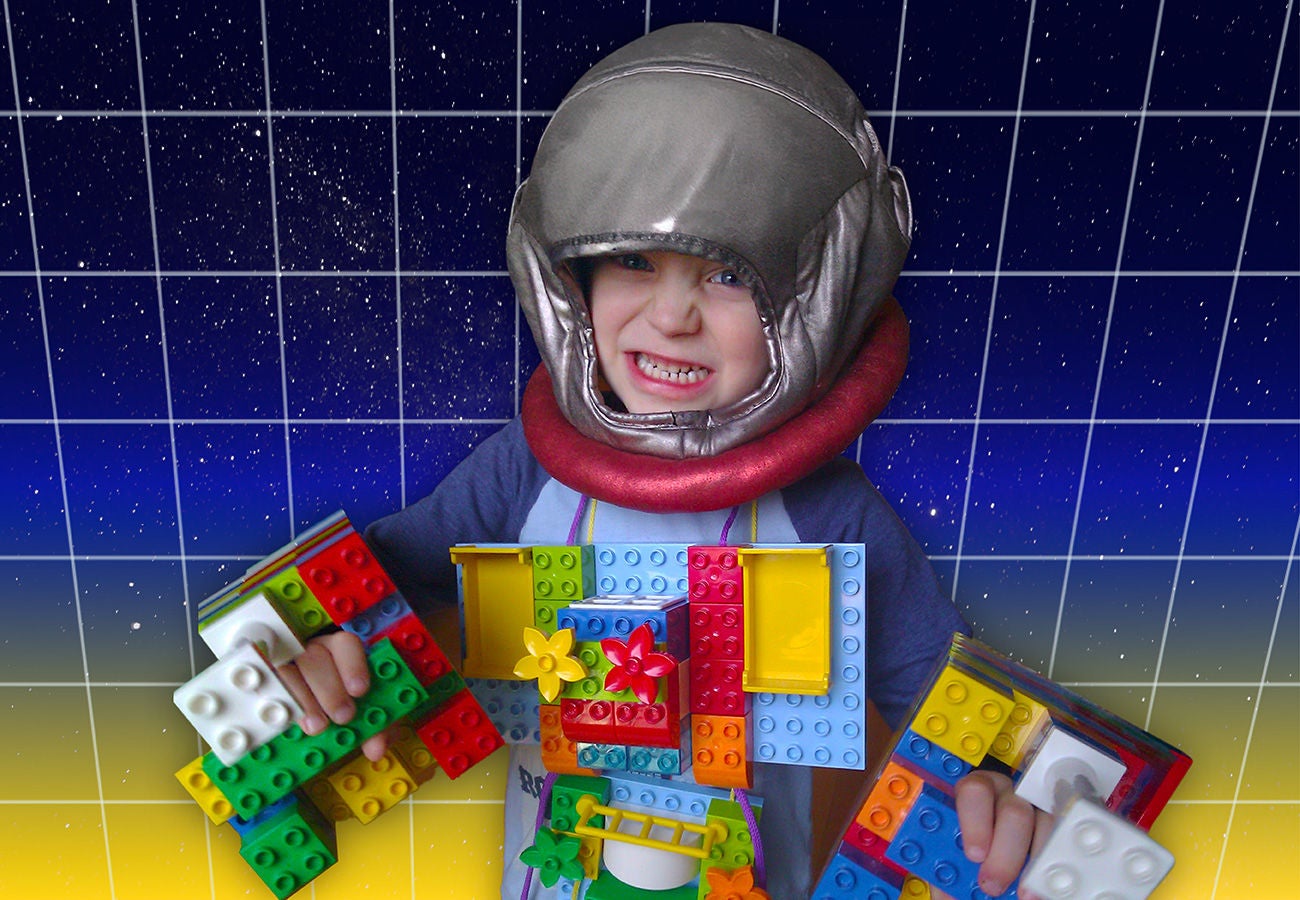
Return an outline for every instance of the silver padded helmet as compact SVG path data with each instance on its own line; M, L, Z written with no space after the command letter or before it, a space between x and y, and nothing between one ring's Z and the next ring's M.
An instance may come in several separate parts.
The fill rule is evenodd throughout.
M564 415L580 433L623 450L673 459L714 455L769 432L822 397L857 350L876 311L891 293L910 243L911 207L902 173L889 166L858 97L828 64L807 49L771 34L738 25L696 22L657 30L615 51L586 73L565 97L543 135L528 178L516 193L508 235L509 271ZM629 414L608 406L599 388L599 369L588 306L566 265L578 258L650 250L671 250L719 260L735 270L752 290L766 338L770 372L757 390L729 407L702 411Z

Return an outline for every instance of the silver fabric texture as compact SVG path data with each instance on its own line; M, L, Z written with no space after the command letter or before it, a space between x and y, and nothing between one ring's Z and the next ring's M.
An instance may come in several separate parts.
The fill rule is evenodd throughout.
M820 399L858 348L879 305L890 295L911 241L910 200L900 171L888 165L857 95L820 57L792 42L745 26L694 22L654 31L611 54L580 79L561 103L541 140L528 178L516 193L507 242L510 274L563 413L582 434L621 449L672 459L713 455L763 435ZM752 290L766 337L770 372L757 391L728 408L684 413L631 414L610 408L600 392L598 363L587 305L566 264L577 258L645 250L672 250L718 260L735 269Z

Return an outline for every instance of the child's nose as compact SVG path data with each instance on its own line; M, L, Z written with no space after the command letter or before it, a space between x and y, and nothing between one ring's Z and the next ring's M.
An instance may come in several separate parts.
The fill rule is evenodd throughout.
M656 287L647 302L644 314L650 324L662 333L669 336L692 334L699 330L700 324L700 312L695 291L687 287L660 284Z

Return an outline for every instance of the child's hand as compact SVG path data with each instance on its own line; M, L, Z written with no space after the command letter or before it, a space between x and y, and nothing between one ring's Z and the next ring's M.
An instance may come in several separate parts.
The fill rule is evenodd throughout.
M984 771L975 771L961 779L956 786L955 801L965 854L970 861L980 863L979 886L990 897L1001 895L1020 874L1030 854L1037 851L1050 834L1052 817L1014 794L1012 781L1002 774ZM1035 900L1032 894L1020 892L1020 900Z
M303 652L293 661L277 668L280 676L303 708L304 714L300 724L304 732L310 735L318 734L326 728L329 721L346 725L356 714L355 698L363 696L369 688L369 672L364 646L357 636L343 630L309 640ZM391 732L387 730L368 739L362 746L363 754L373 762L383 757L390 742Z

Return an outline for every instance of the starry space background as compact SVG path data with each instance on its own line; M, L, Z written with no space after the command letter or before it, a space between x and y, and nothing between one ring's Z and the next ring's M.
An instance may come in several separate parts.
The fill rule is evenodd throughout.
M4 895L84 898L261 896L226 831L212 828L170 776L199 750L169 694L212 660L193 635L192 606L316 520L343 507L359 526L424 495L477 443L512 417L537 357L506 278L503 240L510 200L550 115L571 83L600 56L651 28L693 19L740 21L800 41L824 56L860 93L892 161L907 173L917 218L912 253L896 291L912 323L912 364L895 400L848 453L860 460L933 559L943 583L984 640L1184 748L1196 763L1154 832L1180 859L1158 898L1292 898L1300 845L1300 597L1300 74L1292 0L865 0L855 3L604 0L94 2L4 0L0 134L0 870ZM343 862L313 895L489 897L498 874L503 760L470 778L427 786L407 814L344 833Z

